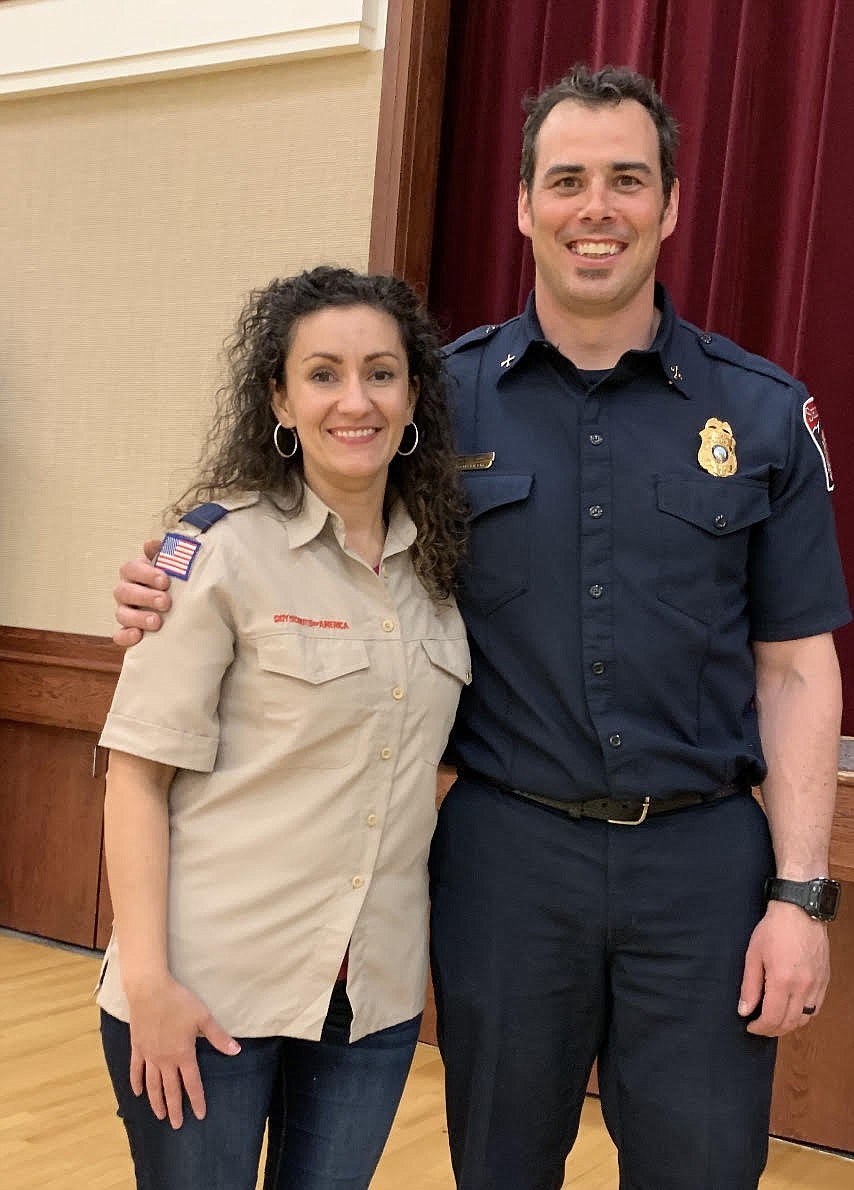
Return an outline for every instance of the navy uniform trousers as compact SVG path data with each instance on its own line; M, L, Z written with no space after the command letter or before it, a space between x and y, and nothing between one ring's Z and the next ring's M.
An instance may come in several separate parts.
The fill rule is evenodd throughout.
M764 911L762 887L774 864L765 814L745 795L649 818L637 827L571 820L560 812L532 804L465 776L455 784L441 808L431 859L431 945L452 1157L459 1190L560 1190L566 1158L575 1140L588 1074L597 1056L602 1110L619 1155L621 1190L754 1190L765 1163L775 1040L750 1036L737 1012L745 952L752 930Z

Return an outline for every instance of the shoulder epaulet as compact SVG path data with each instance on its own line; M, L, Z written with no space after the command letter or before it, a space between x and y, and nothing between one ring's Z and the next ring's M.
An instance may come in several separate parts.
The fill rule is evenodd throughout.
M443 348L444 354L451 355L466 348L486 341L500 329L504 324L485 324L466 333Z
M256 491L245 491L223 497L217 502L208 502L188 511L181 516L181 521L193 527L201 533L207 532L211 527L230 513L257 504L261 494Z
M207 531L215 523L227 515L230 510L222 505L214 502L208 502L184 513L180 520L198 529L203 533Z
M764 357L748 352L730 339L720 335L698 330L692 327L701 348L707 355L745 369L768 377L790 387L797 382L788 372Z
M193 533L183 533L173 530L165 534L154 565L173 577L188 580L193 564L202 547L202 541ZM233 509L222 504L210 501L184 513L180 519L180 525L187 525L198 531L199 535L206 533L211 527L226 516Z

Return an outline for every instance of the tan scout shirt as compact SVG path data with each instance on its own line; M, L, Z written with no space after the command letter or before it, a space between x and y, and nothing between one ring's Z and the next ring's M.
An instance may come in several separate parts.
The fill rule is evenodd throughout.
M204 533L182 523L179 532L202 542L186 581L172 581L173 608L161 628L128 652L100 744L178 767L169 795L170 829L168 951L171 974L199 995L225 1029L238 1036L284 1035L319 1039L335 978L348 945L353 1040L414 1016L422 1008L426 981L427 853L435 821L435 776L470 663L463 623L454 603L437 609L417 579L408 552L416 529L400 502L392 511L379 575L344 547L344 524L309 490L301 514L288 519L270 497L255 495L225 503L234 510ZM128 1020L115 932L107 950L97 1002L110 1014Z

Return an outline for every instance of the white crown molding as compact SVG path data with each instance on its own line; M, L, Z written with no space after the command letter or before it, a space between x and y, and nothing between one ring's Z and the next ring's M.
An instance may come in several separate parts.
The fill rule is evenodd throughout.
M382 49L384 41L387 0L6 0L0 4L0 98L117 84L155 77L262 64L275 61Z

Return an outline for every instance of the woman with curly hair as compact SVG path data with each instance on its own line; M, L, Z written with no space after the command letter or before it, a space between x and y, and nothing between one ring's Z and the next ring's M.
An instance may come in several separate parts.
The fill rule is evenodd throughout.
M470 665L465 632L451 592L465 537L465 512L455 476L440 352L429 321L408 286L393 278L320 267L253 293L229 345L230 381L222 390L201 476L173 511L178 521L162 542L155 565L172 578L172 610L162 628L127 654L101 744L111 749L105 812L106 852L116 920L98 991L105 1053L141 1189L254 1190L267 1126L266 1190L357 1190L368 1186L388 1134L415 1047L426 980L426 858L435 818L435 773Z

